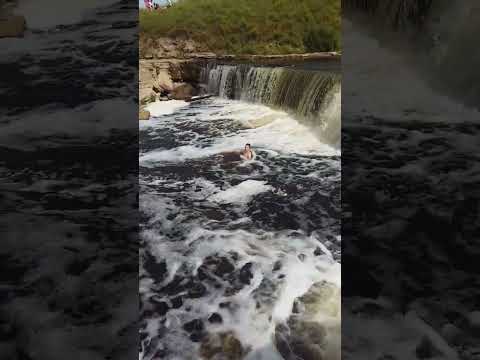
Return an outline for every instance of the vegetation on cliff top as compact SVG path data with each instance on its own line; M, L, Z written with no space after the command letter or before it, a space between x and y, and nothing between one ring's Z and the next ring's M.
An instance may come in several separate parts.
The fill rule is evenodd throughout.
M157 11L140 10L140 36L148 38L165 37L193 39L211 51L218 53L247 54L282 54L340 50L341 16L340 0L184 0L179 0L170 8Z

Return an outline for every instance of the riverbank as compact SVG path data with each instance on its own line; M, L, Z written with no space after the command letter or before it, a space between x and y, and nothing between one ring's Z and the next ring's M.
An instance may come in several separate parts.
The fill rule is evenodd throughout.
M219 54L280 54L334 51L341 48L341 5L339 0L300 0L293 3L289 1L261 2L250 0L239 0L233 3L227 0L206 0L201 2L194 0L184 0L163 11L140 11L139 24L140 39L147 41L155 41L160 37L179 38L193 40L205 50Z

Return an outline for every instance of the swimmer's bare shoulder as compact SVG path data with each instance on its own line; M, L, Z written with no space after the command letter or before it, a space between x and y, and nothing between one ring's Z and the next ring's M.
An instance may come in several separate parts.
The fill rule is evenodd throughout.
M247 143L242 151L241 150L240 156L242 159L243 160L253 160L255 156L255 154L253 150L251 149L251 145L248 143Z

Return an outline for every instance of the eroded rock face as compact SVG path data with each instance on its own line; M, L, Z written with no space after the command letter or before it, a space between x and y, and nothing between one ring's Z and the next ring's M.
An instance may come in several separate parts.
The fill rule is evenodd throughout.
M148 62L140 62L139 77L139 99L141 104L145 104L151 102L156 101L160 95L165 94L165 95L173 89L174 85L169 72L169 63L163 63L159 64Z
M26 21L23 16L15 15L10 15L4 18L0 18L0 38L11 37L23 37L24 32L26 28Z
M163 37L159 38L151 38L143 36L140 36L139 46L140 58L151 59L178 59L200 52L204 52L206 49L190 39L174 38L167 38Z
M296 360L300 358L306 360L336 360L340 359L340 289L333 284L325 282L314 283L305 295L297 299L294 305L295 312L289 318L285 324L280 324L276 326L274 339L276 347L284 359L289 360Z
M140 60L139 73L139 98L140 104L145 104L159 100L175 99L178 100L188 100L199 93L198 86L200 67L197 65L188 61L170 59L168 60Z

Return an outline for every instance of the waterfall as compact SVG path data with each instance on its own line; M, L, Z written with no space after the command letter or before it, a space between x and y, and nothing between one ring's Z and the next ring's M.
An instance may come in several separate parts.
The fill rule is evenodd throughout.
M407 56L408 62L412 65L419 66L425 77L436 91L452 96L465 105L480 109L480 73L478 69L480 65L480 51L477 46L471 45L476 43L480 29L480 2L476 0L453 1L449 0L394 0L390 1L370 0L344 0L342 10L345 17L356 24L357 29L363 28L385 47L390 49L403 56ZM348 52L351 56L356 56L352 51Z
M312 128L322 141L335 146L339 146L340 140L340 111L341 95L340 76L337 74L281 67L260 67L242 64L238 65L229 65L209 64L201 71L201 81L206 84L208 93L227 98L262 104L290 112L296 119Z

